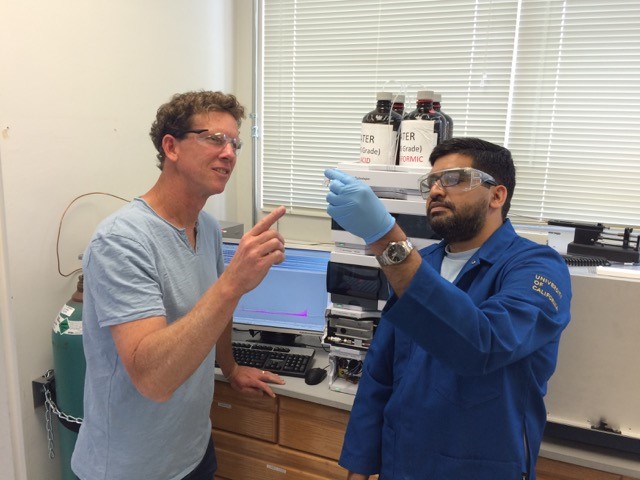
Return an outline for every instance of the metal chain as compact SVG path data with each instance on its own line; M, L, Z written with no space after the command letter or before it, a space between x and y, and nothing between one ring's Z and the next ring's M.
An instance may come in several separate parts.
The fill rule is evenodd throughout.
M49 406L49 403L45 402L45 415L47 435L48 445L48 451L50 460L55 458L53 438L53 430L51 418L51 410ZM48 393L48 389L46 392Z
M51 398L50 390L44 386L45 390L46 404L56 416L71 423L75 423L81 425L83 419L66 414L60 411L55 404Z
M45 417L47 434L48 446L48 452L50 460L55 458L53 436L53 429L51 417L51 411L49 402L45 401ZM53 370L49 369L43 376L47 381L53 377ZM46 385L43 385L43 389L45 393L45 399L48 394L50 398L50 393Z
M51 459L55 458L53 438L53 428L51 418L51 414L52 412L59 418L71 423L82 424L83 419L66 414L60 411L57 407L51 396L51 392L46 384L43 386L45 397L45 414L47 434L48 443L49 457ZM53 376L54 371L50 369L43 375L47 380Z

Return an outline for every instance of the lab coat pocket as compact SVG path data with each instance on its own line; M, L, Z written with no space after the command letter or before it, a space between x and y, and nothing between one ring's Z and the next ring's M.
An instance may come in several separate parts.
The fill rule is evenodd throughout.
M498 479L505 480L518 480L522 478L522 474L518 464L514 462L504 462L489 460L481 460L465 458L455 458L443 455L436 455L435 458L436 471L433 478L438 479L473 480L494 480Z
M451 402L462 408L471 408L500 396L503 389L503 370L501 369L484 375L476 376L464 376L455 373L450 369L438 362L434 362L433 371L433 375L435 387L439 394Z

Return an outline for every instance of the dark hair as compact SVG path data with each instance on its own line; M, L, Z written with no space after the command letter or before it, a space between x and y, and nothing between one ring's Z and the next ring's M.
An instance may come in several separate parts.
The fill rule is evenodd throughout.
M430 154L429 161L432 166L441 157L455 153L468 156L472 159L472 167L491 175L499 185L504 185L507 190L507 198L502 208L502 216L504 220L510 208L511 201L516 185L516 174L514 162L510 151L504 147L478 138L464 137L456 137L443 142L437 145Z
M192 128L191 122L194 115L211 112L226 112L232 115L240 127L241 121L245 117L244 108L238 101L234 95L223 93L219 91L192 91L184 93L175 94L168 103L163 104L157 111L156 118L153 123L149 134L157 151L158 167L162 171L165 155L162 145L162 139L168 134L180 139L186 132Z

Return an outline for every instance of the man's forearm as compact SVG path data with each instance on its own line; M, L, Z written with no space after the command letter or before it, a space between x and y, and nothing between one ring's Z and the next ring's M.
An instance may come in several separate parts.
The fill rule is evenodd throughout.
M228 289L220 280L212 285L188 314L168 326L163 316L112 326L111 331L120 356L134 384L141 394L155 401L166 401L173 393L199 366L224 333L228 331L227 342L230 338L230 320L239 297L236 293L229 294L224 291Z
M220 367L225 378L230 378L233 374L234 371L237 366L233 356L232 345L232 330L233 328L231 320L225 329L221 334L216 345L216 360Z

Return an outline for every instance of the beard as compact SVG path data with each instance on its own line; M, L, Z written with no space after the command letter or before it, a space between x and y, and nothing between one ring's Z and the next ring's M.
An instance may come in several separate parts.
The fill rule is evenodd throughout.
M467 241L473 238L481 231L485 224L488 206L487 200L466 206L461 210L448 202L444 202L440 199L440 204L444 203L446 207L450 210L450 214L439 214L432 216L430 210L427 211L427 217L433 231L441 237L448 243L454 243L463 241Z

